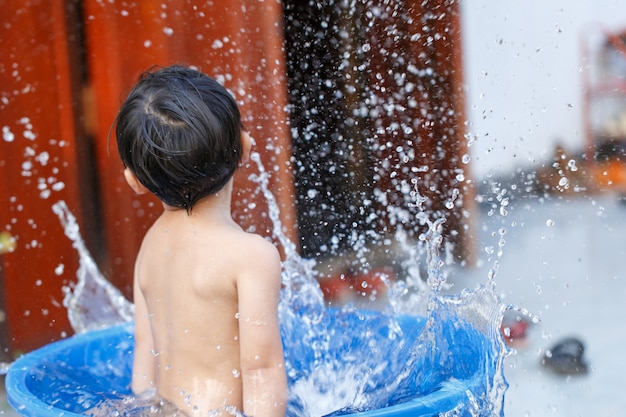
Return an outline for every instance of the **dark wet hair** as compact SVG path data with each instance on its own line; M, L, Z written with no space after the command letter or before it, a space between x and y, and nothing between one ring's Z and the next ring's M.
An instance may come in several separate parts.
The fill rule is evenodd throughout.
M208 76L196 70L177 65L144 73L123 104L117 117L116 136L119 154L125 166L130 169L144 186L168 205L185 209L189 212L199 200L222 189L232 177L241 159L242 147L240 138L241 130L241 116L235 100L223 86Z

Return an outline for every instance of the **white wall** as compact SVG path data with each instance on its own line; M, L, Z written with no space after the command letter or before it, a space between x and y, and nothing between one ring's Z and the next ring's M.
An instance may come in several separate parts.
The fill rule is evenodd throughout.
M465 79L467 86L468 117L470 121L469 132L478 138L470 147L473 173L476 178L483 178L491 173L498 174L543 162L552 156L555 144L559 141L572 151L582 151L584 147L581 40L588 37L593 44L602 28L613 30L626 29L626 2L622 0L464 0L461 7L464 50Z

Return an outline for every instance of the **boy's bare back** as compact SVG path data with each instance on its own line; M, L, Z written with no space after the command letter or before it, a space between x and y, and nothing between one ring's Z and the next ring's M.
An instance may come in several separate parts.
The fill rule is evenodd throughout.
M190 416L214 416L216 410L235 408L252 417L283 417L286 409L287 388L277 311L281 284L279 255L275 247L261 237L244 232L231 218L231 201L234 173L249 156L251 140L242 128L239 111L232 95L213 79L195 70L179 66L172 66L144 74L121 107L116 124L116 139L127 182L137 194L152 193L163 202L164 212L146 234L136 262L134 282L135 317L135 348L133 366L132 389L138 395L155 392Z
M137 321L142 316L149 320L147 340L154 343L145 359L148 363L155 360L156 368L151 364L145 369L156 369L156 375L137 376L139 381L155 381L158 394L191 415L208 415L209 411L229 406L244 410L243 389L272 381L272 373L284 373L282 346L276 343L280 336L276 314L280 287L280 258L273 245L258 236L244 232L230 218L229 213L213 205L211 201L198 203L190 216L184 210L166 210L150 229L145 238L136 263L136 295ZM271 408L286 398L248 398L252 402L268 401Z

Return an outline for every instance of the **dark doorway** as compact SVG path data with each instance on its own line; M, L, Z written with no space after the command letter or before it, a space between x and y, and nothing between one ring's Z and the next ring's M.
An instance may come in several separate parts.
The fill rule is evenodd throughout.
M372 192L366 138L370 137L366 115L360 114L357 107L363 100L361 96L365 82L359 72L354 70L362 61L362 53L359 49L357 19L348 15L349 11L331 2L315 2L292 0L285 2L285 37L287 56L291 128L293 143L295 184L297 192L297 203L301 250L304 256L313 257L336 255L350 246L350 234L364 232L368 208L366 202Z

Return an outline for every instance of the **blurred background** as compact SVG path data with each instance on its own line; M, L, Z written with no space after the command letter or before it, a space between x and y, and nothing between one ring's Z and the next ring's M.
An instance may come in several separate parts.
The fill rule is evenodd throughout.
M510 360L516 382L511 395L520 415L573 414L564 405L590 389L588 379L561 395L557 406L542 397L536 409L518 405L564 380L546 379L537 363L546 347L582 319L571 311L590 313L602 294L620 295L625 287L621 271L622 201L626 193L626 11L617 0L531 0L323 1L165 0L161 1L81 0L0 1L0 283L0 346L4 361L72 333L63 302L63 287L74 284L79 260L50 206L64 199L77 218L86 243L104 275L130 299L133 259L146 229L159 213L160 205L153 197L136 197L126 187L111 130L118 107L140 74L156 65L190 64L221 81L235 96L270 179L269 187L277 199L284 231L304 256L318 260L322 287L329 304L371 298L373 289L383 293L379 279L403 280L409 272L400 253L418 237L421 227L414 214L425 208L432 218L444 218L445 247L454 291L485 281L489 269L499 260L498 284L505 301L528 309L542 319L520 355ZM274 239L265 198L251 179L259 170L251 163L239 172L233 214L245 228ZM613 298L605 298L603 324L622 329L626 313ZM498 259L494 231L504 226L509 231L503 257ZM587 329L598 329L598 320L588 320ZM607 281L595 277L598 264ZM624 340L602 339L619 347ZM622 358L613 371L625 370Z

